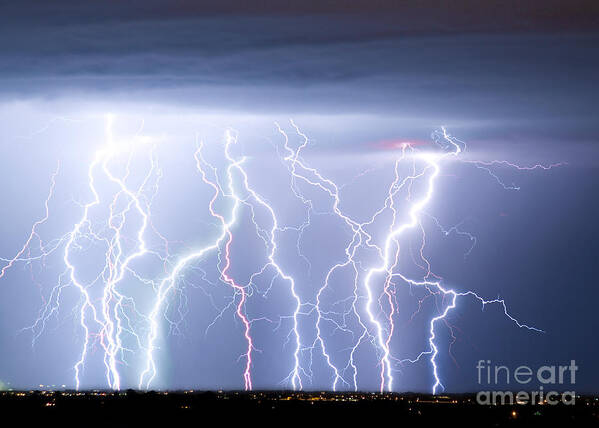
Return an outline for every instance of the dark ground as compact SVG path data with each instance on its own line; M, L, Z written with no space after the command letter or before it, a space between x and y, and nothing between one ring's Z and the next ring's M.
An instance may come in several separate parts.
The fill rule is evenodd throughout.
M575 405L508 405L486 406L477 404L474 395L435 396L416 394L327 393L259 392L196 392L192 391L172 392L113 392L93 391L85 392L55 391L0 392L0 410L3 422L14 420L21 426L103 426L107 427L168 426L183 425L188 426L219 425L228 426L232 423L246 421L253 425L298 423L307 424L336 420L335 426L351 421L353 426L365 420L372 424L390 426L487 426L492 427L515 426L562 426L566 427L599 426L599 400L593 397L577 397Z

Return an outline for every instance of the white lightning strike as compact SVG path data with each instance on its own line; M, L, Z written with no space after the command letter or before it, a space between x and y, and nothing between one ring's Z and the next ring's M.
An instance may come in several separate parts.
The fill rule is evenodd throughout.
M150 314L151 328L148 343L146 368L140 376L139 387L148 388L156 374L156 365L153 355L159 327L157 318L171 289L175 286L177 278L189 264L200 259L209 251L218 250L225 240L225 266L219 269L223 280L230 285L241 298L236 307L236 312L245 329L244 335L247 342L247 351L243 356L246 360L244 372L244 381L246 390L252 389L251 373L253 342L250 332L251 324L254 320L249 320L245 312L245 306L247 299L247 288L257 276L261 275L270 267L274 269L273 281L277 276L288 282L291 295L296 302L296 306L292 316L293 320L293 333L295 338L294 367L290 375L293 388L302 388L299 365L299 354L301 346L298 328L298 318L301 308L301 302L295 288L295 280L282 269L275 259L277 248L276 235L281 232L274 209L249 185L248 175L242 166L245 158L235 160L229 151L237 142L236 135L231 131L226 131L224 153L228 164L227 168L228 190L224 192L217 180L211 182L202 166L205 165L216 171L202 156L202 143L195 154L197 168L201 175L203 181L214 189L214 195L209 204L211 215L219 220L221 227L221 233L213 243L182 258L175 266L170 275L161 282L154 308ZM232 241L231 227L238 221L238 210L241 204L249 206L252 212L252 218L258 234L264 239L261 233L263 229L257 224L253 214L255 207L249 200L265 209L269 214L272 224L265 243L269 249L267 263L251 276L248 285L243 286L234 281L227 272L231 265L229 248ZM214 210L214 203L221 194L235 201L228 221ZM240 175L243 190L248 194L249 198L242 198L235 186L234 170ZM222 317L222 311L217 317Z
M193 269L203 272L201 281L210 282L205 271L198 266L212 253L216 254L220 281L230 287L233 296L208 327L209 328L231 308L243 326L245 343L243 378L245 389L252 389L254 342L251 334L253 323L265 321L281 325L283 321L292 323L284 346L292 342L291 369L284 382L294 389L304 389L306 382L313 382L313 367L316 352L330 372L330 389L359 388L358 349L370 345L377 358L380 391L393 391L395 364L415 363L427 357L432 369L432 394L443 388L438 361L437 326L440 321L448 324L448 315L457 308L459 298L473 298L482 305L501 305L505 316L518 327L538 332L543 331L523 323L510 314L504 299L487 300L472 291L457 291L444 286L441 279L432 273L431 265L424 255L426 240L423 218L428 217L446 236L452 233L470 239L471 245L465 256L471 253L477 241L475 236L460 229L463 222L447 229L426 209L437 193L436 188L444 163L450 159L482 169L506 189L519 189L514 185L506 185L492 168L507 167L523 171L547 170L564 164L520 166L504 160L474 161L459 159L466 144L452 136L443 128L432 136L439 150L419 152L408 142L401 144L394 160L394 173L381 206L373 206L368 218L359 220L344 211L341 193L348 185L338 185L302 158L310 140L294 122L289 122L301 143L294 148L282 126L275 125L283 140L283 163L289 172L291 193L306 207L306 220L298 226L282 225L272 205L251 186L244 159L230 153L237 144L237 133L226 131L222 152L225 160L225 186L220 185L218 169L203 157L204 143L198 144L193 158L203 183L214 191L207 204L210 214L218 222L218 233L202 246L175 257L170 254L170 242L154 227L150 210L162 175L154 153L155 145L148 145L143 138L115 142L112 129L113 117L108 115L106 123L106 144L95 153L87 172L88 188L92 198L81 206L81 215L70 231L58 239L44 243L38 230L50 217L49 204L54 195L59 167L52 175L43 217L34 223L24 244L12 258L0 258L5 264L0 271L1 280L16 263L30 264L46 258L61 248L64 268L31 329L35 343L50 318L58 313L65 287L75 287L80 297L75 316L83 335L81 351L74 367L76 389L81 387L85 368L93 351L100 349L107 387L118 390L125 384L120 369L128 364L128 356L140 352L144 361L137 380L138 389L149 389L158 374L157 352L163 319L167 319L170 296L182 289L187 271ZM302 301L299 282L284 270L279 259L280 236L289 231L297 234L297 256L311 269L310 259L302 252L301 243L314 215L326 215L338 218L351 234L344 248L344 256L326 271L311 300ZM414 358L398 358L391 347L398 307L395 281L425 289L430 297L441 296L443 304L428 323L428 347ZM231 250L234 229L244 207L249 209L256 234L264 244L266 259L244 284L233 276ZM294 306L290 314L281 316L277 322L261 316L251 319L246 312L255 280L269 275L271 291L278 279L285 283ZM413 262L425 273L420 280L400 271L405 252L400 252L400 239L411 230L420 231L422 238L417 261L411 252ZM333 303L335 310L325 309L325 294L341 271L348 271L353 279L346 285L347 296ZM81 264L78 254L97 246L102 249L103 267L91 278ZM155 258L165 271L164 277L148 279L134 268L137 259ZM335 349L325 334L331 330L351 337L351 347L340 351ZM149 167L136 186L132 184L139 174L132 172L133 158L141 154L148 155ZM318 212L312 199L306 196L305 187L325 196L330 205L330 211ZM307 318L314 315L315 338L303 338L301 317ZM147 314L137 309L135 294L151 293L151 304ZM361 258L365 253L374 254L378 260L365 267ZM224 214L215 208L216 201L230 202ZM422 194L414 197L412 189L416 182L423 186ZM410 166L411 173L402 176L399 168L406 163ZM160 241L162 250L154 249L151 237ZM354 181L374 170L370 169L360 174ZM39 250L33 251L33 242L39 242ZM266 214L267 220L260 220L258 213ZM385 233L382 240L373 231ZM381 227L381 218L389 219Z
M209 203L209 209L212 215L221 221L221 230L216 239L204 247L191 252L181 257L174 266L169 275L160 282L153 307L148 317L150 324L150 331L147 339L146 356L146 365L139 378L138 388L147 390L157 374L156 363L154 359L154 353L156 349L156 343L159 333L159 318L162 313L166 300L171 292L176 286L176 282L190 264L201 259L212 251L218 250L220 246L230 234L230 229L237 220L237 216L240 200L237 196L233 197L234 203L228 220L214 211L214 204L220 193L219 186L213 182L209 181L201 163L201 154L202 144L196 152L197 167L203 181L214 189L214 194ZM236 165L242 163L243 159L229 163L226 170L230 195L235 195L232 170ZM232 142L227 138L226 144L227 146Z
M391 355L390 342L394 332L393 316L395 312L393 299L389 289L392 277L399 277L412 286L434 287L444 295L448 294L452 296L452 301L441 314L431 319L429 341L430 349L420 354L416 360L400 360L416 362L422 355L429 355L435 381L432 388L434 394L441 385L436 362L438 351L435 342L435 325L440 320L445 320L449 312L455 308L457 296L473 296L483 304L500 303L503 307L505 315L519 327L541 332L541 330L521 323L508 313L505 302L499 299L485 300L471 291L460 293L443 288L439 282L412 280L399 273L393 273L399 263L399 245L398 238L406 231L421 225L421 218L424 209L433 197L436 183L441 169L441 163L448 157L457 158L465 144L449 135L445 128L441 128L442 140L436 139L437 144L444 149L444 153L417 153L409 143L401 144L401 155L395 162L395 179L390 185L384 206L376 211L368 221L361 223L344 214L340 209L339 187L329 179L324 178L320 172L307 166L302 160L300 153L308 144L308 137L301 132L292 120L291 125L303 141L295 151L289 145L289 138L277 123L277 127L284 139L284 146L289 155L283 159L290 163L294 193L312 208L311 202L302 196L296 185L297 180L301 180L326 192L333 200L333 213L343 220L352 230L353 235L345 250L347 260L336 264L327 272L323 286L319 288L314 309L317 313L317 337L312 349L318 343L327 364L333 372L332 390L336 390L340 381L349 384L340 373L351 367L353 371L353 387L357 390L357 368L354 362L354 357L356 350L367 336L376 338L377 347L381 353L380 362L380 391L393 391L392 361L398 360ZM333 364L321 331L322 320L330 321L337 329L345 330L345 326L337 324L332 318L323 315L320 298L324 290L328 287L330 278L336 270L351 265L354 272L354 298L352 306L353 313L363 329L358 340L352 348L349 360L344 370L340 370ZM367 269L363 282L366 298L365 310L369 321L374 327L374 333L365 325L355 305L359 298L357 287L359 272L354 258L357 250L361 245L376 249L381 259L381 265ZM411 184L416 180L428 175L426 190L422 198L411 204L408 215L409 221L396 226L397 214L394 202L395 197L404 186L409 185L407 200L411 199ZM389 327L385 328L374 311L373 305L375 301L373 278L377 274L386 274L382 293L387 299L390 309L387 319ZM387 209L393 213L389 232L382 248L373 243L373 237L366 231L366 227L372 225L380 214ZM401 180L398 174L398 165L405 157L409 148L414 166L413 174ZM448 231L442 228L435 218L437 224L446 235L452 231L468 236L475 244L476 238L472 235L461 231L455 226ZM425 243L424 236L420 255L428 267L426 277L431 276L430 265L422 253ZM549 169L562 164L557 164L546 167L539 165L534 167L521 169ZM419 160L425 164L420 172L416 172L416 164ZM500 161L489 164L512 164ZM385 313L381 306L380 312Z
M80 387L80 377L90 347L92 327L87 323L89 319L100 327L97 334L104 352L104 360L107 382L110 388L120 389L120 376L118 370L118 354L124 352L122 337L124 331L123 322L123 303L125 296L118 291L117 286L122 280L132 261L148 253L144 236L148 223L148 207L142 203L140 195L155 169L154 158L150 155L151 167L140 187L134 192L124 183L129 175L129 162L124 176L120 179L110 171L110 162L123 150L134 150L124 142L120 144L114 141L112 130L113 117L107 116L107 145L97 152L88 170L89 187L95 199L84 205L83 215L70 233L65 247L63 259L66 266L69 283L78 289L83 300L80 310L80 323L84 333L84 343L80 358L75 365L76 389ZM77 241L81 239L89 239L90 237L106 243L106 264L101 274L103 287L100 312L91 298L91 284L86 284L77 278L77 269L72 259L72 252L78 246ZM111 239L97 235L93 230L93 223L91 217L91 210L102 202L96 186L95 170L100 167L106 178L117 185L118 191L114 194L110 207L110 214L107 221L108 226L114 233ZM124 258L124 252L121 231L128 213L133 206L142 220L136 236L136 250ZM125 196L127 201L126 208L119 212L115 210L121 195Z

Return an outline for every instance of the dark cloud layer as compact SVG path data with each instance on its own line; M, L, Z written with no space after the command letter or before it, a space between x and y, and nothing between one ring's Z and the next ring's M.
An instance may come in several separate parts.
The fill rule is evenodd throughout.
M126 2L115 0L89 0L84 2L73 0L58 0L51 2L35 0L4 1L1 23L16 26L23 24L53 24L62 25L74 22L89 24L95 22L156 19L172 19L213 16L265 15L278 16L305 14L340 14L365 16L381 19L385 17L394 21L397 28L416 32L433 31L463 31L567 29L597 28L599 7L593 0L546 0L541 2L512 0L488 0L483 2L474 0L455 0L450 2L441 0L408 1L404 0L292 0L283 2L276 0L245 1L241 0L200 1L196 0L133 0Z
M360 113L424 118L436 123L492 122L504 129L556 139L568 137L588 141L597 136L596 71L599 59L598 5L589 1L518 2L514 1L400 2L395 1L305 2L196 2L187 1L77 2L64 0L56 2L6 2L0 15L0 94L4 100L38 97L107 97L130 100L150 100L237 111L270 112Z

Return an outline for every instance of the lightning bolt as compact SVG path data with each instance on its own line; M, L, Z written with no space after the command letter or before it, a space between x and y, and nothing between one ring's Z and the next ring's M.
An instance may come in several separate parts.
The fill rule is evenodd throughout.
M229 272L231 265L230 248L233 241L232 227L238 220L238 210L241 205L249 206L253 214L255 206L260 206L268 212L272 223L266 242L269 249L267 263L251 276L249 284L259 275L263 274L270 267L274 269L274 278L279 277L288 282L290 292L297 305L293 313L293 333L295 338L294 365L290 378L294 389L302 386L299 364L299 354L301 346L298 328L298 317L302 304L295 288L295 280L283 270L276 260L277 241L276 237L281 231L274 209L250 185L247 173L243 167L246 158L234 159L230 151L237 141L237 135L229 129L225 136L224 154L227 161L227 178L228 188L226 193L217 181L210 180L205 169L209 168L216 174L216 169L205 160L202 154L203 142L195 153L196 165L204 183L213 188L214 194L209 204L209 212L221 223L221 234L210 245L186 255L176 264L170 275L161 282L154 308L149 317L151 321L151 331L148 339L147 362L146 368L140 376L139 387L148 388L156 374L156 364L153 357L159 327L157 318L168 294L175 285L177 279L188 265L201 258L209 252L216 250L224 243L224 255L225 263L220 272L224 281L234 289L235 293L241 296L236 306L236 313L244 327L244 334L247 344L246 352L243 356L246 360L243 376L246 391L252 389L251 371L254 346L251 334L251 321L245 313L245 307L248 297L248 285L240 285L231 276ZM215 210L214 204L221 194L233 200L229 221ZM242 190L249 195L244 199L235 185L234 172L241 176ZM259 236L263 228L257 224L255 218L251 217Z
M466 146L463 142L454 138L442 127L440 133L434 133L433 137L444 152L417 153L409 143L401 144L401 155L395 163L395 179L390 185L384 206L376 211L369 220L361 223L340 211L339 186L302 161L300 153L308 144L308 137L301 132L295 123L291 121L292 126L303 141L296 150L290 148L288 135L277 125L278 130L283 135L285 148L289 155L284 159L291 164L289 170L293 177L294 193L312 208L311 203L298 192L295 183L299 180L316 187L328 194L333 200L333 213L345 222L354 233L345 250L346 260L333 266L326 274L324 284L319 288L314 309L317 313L317 336L314 348L317 342L327 363L333 373L332 389L336 391L339 381L349 384L341 375L341 371L333 364L321 331L321 323L325 320L331 322L339 329L345 329L321 311L320 297L329 284L330 278L337 269L352 265L356 284L359 273L354 258L357 248L363 245L376 249L381 259L381 265L367 269L363 282L366 298L365 311L374 331L365 325L355 305L359 298L355 287L352 309L363 330L353 348L347 366L353 368L353 386L357 391L357 369L353 359L357 348L366 337L375 338L380 355L380 391L393 390L393 357L391 353L390 344L395 328L393 318L396 311L393 295L390 291L391 279L398 277L411 286L434 288L437 292L451 297L451 303L430 322L429 350L423 352L414 360L400 360L415 362L425 355L429 355L434 377L433 394L441 385L436 358L438 354L435 327L438 321L445 320L450 311L455 308L457 297L471 296L479 300L483 306L494 303L501 304L505 315L519 327L539 332L543 330L521 323L508 312L505 302L500 299L486 300L471 291L459 292L444 288L439 281L427 281L427 277L431 275L430 264L423 254L425 242L421 219L424 209L434 197L436 182L440 174L442 162L448 157L457 158ZM398 266L400 253L399 238L408 230L419 226L423 232L423 243L419 253L428 267L424 281L417 281L395 271ZM427 183L423 198L411 203L408 214L408 221L398 224L394 199L401 189L408 185L408 200L411 200L411 185L416 180L425 178ZM366 231L366 227L373 224L378 216L387 209L392 212L390 231L384 241L382 248L373 243L373 236ZM378 274L385 274L382 291L389 308L386 318L389 327L384 326L374 309L374 301L381 301L380 297L375 300L374 277ZM411 152L411 157L414 164L413 174L401 180L397 171L399 163L405 159L407 149ZM477 168L495 165L513 165L521 170L550 169L563 164L554 164L547 166L520 167L505 161L473 163ZM436 223L447 236L451 231L467 236L475 243L476 239L473 235L460 231L456 225L446 232L435 217ZM506 190L512 187L504 185L492 171L488 170ZM416 162L424 163L422 170L416 173Z
M38 227L46 223L49 218L49 205L54 193L56 182L56 178L60 169L60 162L58 162L56 169L50 179L51 183L48 194L44 204L45 210L44 216L33 224L29 235L21 249L16 254L12 259L0 259L6 263L0 271L0 280L4 277L7 271L17 262L30 262L37 258L26 257L22 257L25 253L29 252L31 244L34 239L38 239L40 242L40 247L44 247L43 243L38 233ZM52 250L42 251L43 255L51 254Z
M473 291L459 292L444 288L439 281L417 281L409 278L400 273L389 273L393 276L397 276L407 283L413 286L423 286L436 288L444 296L450 296L450 302L440 314L432 318L430 322L428 343L429 349L421 353L414 359L403 360L413 362L419 361L422 356L429 355L434 381L431 393L436 394L439 387L444 388L441 382L436 358L439 352L435 341L436 337L435 327L438 322L446 319L447 315L456 307L458 297L470 296L479 301L483 308L489 304L500 304L506 317L519 327L538 332L544 332L539 329L520 322L508 312L505 301L501 299L485 300ZM450 156L458 156L462 151L461 142L450 135L445 128L441 128L443 139L447 144L441 146L445 149L452 148L442 156L426 154L422 156L427 165L424 170L430 168L433 172L429 175L427 190L425 197L411 207L410 214L410 222L402 224L387 237L385 249L385 262L381 267L373 269L369 272L379 272L387 270L389 257L387 249L390 248L390 242L406 230L414 227L419 224L419 215L430 200L434 192L436 179L439 177L441 161ZM393 378L389 373L387 387L391 391ZM385 366L390 374L390 366L386 359ZM366 276L368 281L371 276ZM384 354L388 359L388 353ZM381 391L383 386L381 383Z
M114 140L112 131L113 117L108 115L106 128L107 145L97 152L88 170L89 187L94 197L92 201L84 205L83 214L79 222L74 225L65 247L63 258L69 283L77 288L83 300L80 310L80 322L84 335L84 343L80 358L74 366L77 390L81 382L80 376L83 369L92 339L92 327L89 321L99 327L97 334L103 349L107 383L113 389L120 389L120 377L118 369L118 354L124 351L122 336L124 329L123 303L127 298L117 290L118 285L123 279L132 261L148 253L144 237L148 225L149 209L139 196L156 168L153 159L150 155L151 168L140 186L135 192L127 186L126 181L129 174L130 156L125 174L121 179L110 170L110 163L122 150L134 150L125 143L118 144ZM86 284L78 278L76 265L73 260L73 251L78 245L78 240L91 238L106 243L106 264L101 274L103 287L100 309L95 305L91 295L91 284ZM108 180L116 185L118 190L114 194L110 205L107 225L113 232L111 239L97 235L93 230L91 210L102 202L96 184L96 170L100 170ZM124 257L122 229L130 209L135 209L142 220L136 235L135 248L130 254ZM119 212L116 208L119 201L123 196L127 202L123 210Z
M254 323L269 322L280 328L285 322L290 324L284 348L291 343L290 370L283 383L295 390L314 384L314 364L321 360L328 371L330 390L359 389L361 375L357 352L365 347L376 356L378 389L382 392L396 390L394 373L400 367L427 359L431 369L433 395L444 388L439 362L438 323L448 324L461 299L473 299L483 306L498 305L507 319L519 328L537 332L543 331L512 316L504 299L486 299L473 292L448 288L434 272L425 254L427 218L446 236L452 234L469 239L471 246L464 256L471 254L478 238L462 229L463 221L447 229L427 209L435 197L443 166L450 161L468 164L487 173L505 189L518 190L517 186L503 182L495 169L510 168L520 171L550 170L566 163L523 166L504 160L479 161L460 158L467 145L442 128L432 134L436 150L420 151L410 142L401 143L394 155L393 177L384 185L383 201L362 218L347 213L344 196L348 186L376 169L365 170L348 183L339 185L304 159L311 141L293 120L288 123L300 143L293 144L288 133L276 122L276 129L283 141L281 160L289 174L289 189L305 208L306 215L299 225L282 225L273 204L252 187L245 157L234 154L238 149L237 132L227 129L222 147L225 169L218 169L204 157L204 142L198 142L193 157L198 174L212 195L207 204L208 211L217 224L218 232L202 245L174 256L170 242L153 225L151 209L162 175L155 153L156 146L138 134L130 140L116 140L113 134L113 116L106 117L106 144L94 153L87 172L87 188L92 197L80 206L80 218L63 237L44 243L38 229L49 220L60 162L51 177L43 216L34 223L22 247L12 257L0 259L4 264L0 272L1 280L16 263L31 264L61 250L63 269L31 328L35 341L60 309L64 289L74 287L80 298L74 312L82 335L81 351L73 367L76 389L80 389L91 354L100 351L106 385L118 391L126 382L122 370L140 354L143 365L135 368L137 388L148 389L155 382L159 369L157 353L165 319L176 334L179 324L168 317L171 295L183 292L188 270L203 272L201 282L211 282L201 265L212 254L216 254L219 279L232 293L227 305L220 308L209 329L230 309L243 328L244 345L242 378L245 390L253 389L253 368L256 345L252 335ZM302 250L302 239L317 215L335 218L349 234L340 259L333 262L316 285L300 282L286 271L280 257L280 239L286 232L295 233L298 259L306 263L310 283L312 263ZM437 313L428 320L427 347L414 358L399 358L393 348L393 339L399 330L395 320L399 314L397 288L402 285L423 289L426 295L421 301L432 296L437 304ZM246 208L257 235L265 246L264 259L246 281L233 274L236 263L232 256L236 228ZM255 282L264 277L269 285L265 295L280 282L284 283L294 308L277 319L248 315L248 306L256 289ZM420 250L409 254L423 276L406 273L404 266L407 255L404 243L409 233L420 233ZM102 266L91 278L80 258L92 249L101 248ZM149 278L135 267L139 260L156 260L164 272ZM327 297L342 272L349 273L352 280L341 283L343 296L330 304ZM143 310L137 308L139 292L151 295L150 307ZM348 338L349 347L336 349L331 338L337 334ZM328 203L324 210L314 199L313 193L324 197ZM148 163L147 170L137 170L137 157ZM314 337L302 332L304 326L314 328ZM183 319L185 302L181 302L178 311ZM314 291L310 297L304 297L303 288ZM307 319L313 320L313 326L306 326Z
M155 297L155 302L149 315L150 327L146 349L146 366L140 375L138 385L140 389L148 389L157 374L157 369L154 354L159 333L159 318L169 295L176 286L176 282L190 264L201 259L212 251L217 251L222 243L227 239L227 261L229 255L228 248L232 239L230 229L237 220L237 215L240 203L240 198L233 196L234 202L230 214L230 218L227 220L215 211L214 205L221 191L220 186L209 180L205 171L202 167L201 150L204 144L201 144L195 155L197 168L201 175L202 180L208 185L214 189L214 194L208 205L211 215L221 221L221 231L214 241L203 247L193 251L179 258L168 276L161 280ZM231 162L226 168L230 193L234 195L234 189L232 171L235 165L244 161L242 160ZM221 273L226 280L235 287L238 286L225 274L231 264L229 260L226 267ZM248 377L244 374L246 388L252 384ZM248 350L248 367L251 361L250 354ZM243 302L238 307L238 313L242 310ZM247 337L248 324L244 322ZM251 341L248 340L248 347L251 352ZM228 138L225 144L229 145L232 141ZM243 315L243 319L247 321Z

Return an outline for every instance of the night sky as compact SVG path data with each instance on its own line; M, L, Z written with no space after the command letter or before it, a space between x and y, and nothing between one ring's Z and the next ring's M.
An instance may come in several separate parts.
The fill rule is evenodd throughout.
M143 134L156 144L162 177L152 204L152 225L172 243L172 260L144 259L134 269L159 281L180 256L215 237L219 227L207 209L213 191L200 180L194 156L199 139L205 142L206 156L221 170L224 131L231 126L238 134L235 156L245 156L250 184L273 206L281 226L296 227L306 219L306 207L292 194L279 123L295 148L302 140L289 121L291 117L310 140L302 158L340 186L341 210L363 221L384 205L400 143L409 140L418 151L436 149L430 134L443 127L465 144L462 160L490 162L497 159L524 166L561 164L551 169L520 170L499 165L490 172L467 162L447 162L422 219L432 271L450 288L505 300L511 315L545 333L518 328L497 307L463 299L437 330L441 379L448 392L478 391L476 361L484 359L514 367L578 363L575 391L599 393L599 347L597 343L599 287L599 89L599 5L593 1L317 1L38 1L0 1L0 176L2 180L0 267L5 266L24 245L33 224L42 217L52 174L60 163L48 221L38 229L43 242L58 249L47 256L15 263L0 279L0 388L29 388L44 385L74 387L74 366L80 355L84 337L77 317L82 298L72 286L65 287L58 307L40 324L39 317L64 273L64 238L81 217L82 205L89 201L88 166L106 138L106 113L113 116L113 133L120 142ZM229 301L239 298L218 277L216 252L185 269L161 319L155 388L244 389L244 328ZM302 188L317 213L299 240L296 231L281 233L277 260L296 280L301 299L312 303L329 269L342 260L352 234L331 212L331 198L307 185ZM270 318L251 324L256 344L252 372L254 389L291 388L288 376L293 364L289 316L294 311L285 280L264 278L244 308L249 318ZM395 358L412 358L427 348L427 324L448 302L430 298L414 318L420 293L404 285L397 287L397 330L391 343ZM233 230L231 274L244 284L266 255L246 208ZM394 364L394 391L429 391L434 381L427 358L415 364ZM332 389L332 375L317 346L301 353L305 389ZM107 387L100 340L94 338L80 387ZM379 390L376 346L363 346L357 356L360 363L359 389ZM82 281L92 281L103 259L95 245L82 238L75 257ZM144 352L126 351L119 358L122 387L136 387ZM334 365L347 366L347 344L355 340L324 323ZM337 274L322 303L331 312L353 282L349 270ZM135 290L141 283L128 272L121 285L137 302L142 316L149 313L151 293ZM314 311L301 317L302 347L315 343ZM149 165L134 157L131 181L140 180ZM416 233L406 241L406 257L421 244ZM102 221L107 211L97 211L93 222L102 231ZM137 328L143 338L148 328L141 315ZM462 233L443 233L433 218L447 230L456 225ZM373 254L363 254L362 269L373 263ZM28 256L41 254L35 238ZM422 195L422 184L413 186L414 196ZM98 180L102 191L110 192L110 185ZM155 234L148 245L161 246ZM269 229L268 215L258 213ZM372 231L381 240L383 228ZM128 336L126 346L137 347Z

